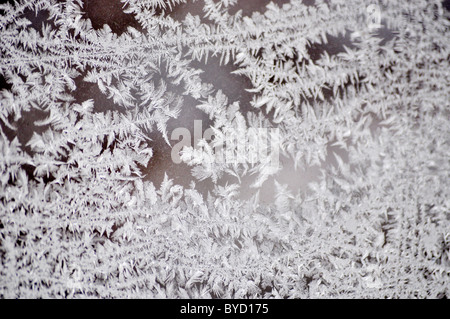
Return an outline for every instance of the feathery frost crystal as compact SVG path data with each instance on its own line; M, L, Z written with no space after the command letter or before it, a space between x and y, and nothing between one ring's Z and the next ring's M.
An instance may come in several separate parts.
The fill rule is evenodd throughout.
M22 0L0 5L0 298L9 298L383 298L450 298L450 15L440 0L385 1L297 0L261 1L239 0L138 0L92 1ZM199 120L204 125L194 134L191 127Z

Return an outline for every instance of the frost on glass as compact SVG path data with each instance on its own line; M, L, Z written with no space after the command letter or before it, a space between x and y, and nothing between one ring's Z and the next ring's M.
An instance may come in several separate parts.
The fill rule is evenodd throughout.
M448 298L450 278L450 122L449 12L440 1L345 1L153 0L89 1L23 0L0 5L0 289L0 298L120 298L124 297L167 298Z

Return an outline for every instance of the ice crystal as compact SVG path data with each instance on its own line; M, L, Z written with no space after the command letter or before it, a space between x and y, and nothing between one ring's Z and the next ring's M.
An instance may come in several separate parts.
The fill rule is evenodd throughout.
M149 298L449 298L450 279L450 165L449 80L450 25L448 13L440 1L339 1L255 1L265 5L252 9L249 0L143 0L95 1L22 0L0 5L0 71L2 86L0 101L0 298L144 297ZM170 153L182 135L172 133L182 118L202 120L204 127L176 150L182 163L171 164ZM258 149L251 136L265 129L273 143ZM210 67L227 73L224 79L206 70ZM277 145L277 165L273 165L273 145ZM169 168L182 167L183 177ZM109 20L100 10L110 10ZM159 183L153 177L161 173Z

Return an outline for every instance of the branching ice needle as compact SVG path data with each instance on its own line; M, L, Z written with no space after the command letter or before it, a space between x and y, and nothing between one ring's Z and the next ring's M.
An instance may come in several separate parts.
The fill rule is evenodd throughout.
M280 7L277 0L264 7L253 7L258 1L111 0L107 7L80 1L23 0L0 5L0 129L0 298L287 298L335 297L344 298L448 298L448 213L449 209L448 112L448 13L440 1L383 2L383 6L356 1L293 1ZM211 314L214 309L187 303L184 312ZM170 145L180 131L187 132L183 148ZM180 162L170 156L173 149L176 155L183 149ZM195 134L195 123L205 125ZM104 16L94 15L105 8Z

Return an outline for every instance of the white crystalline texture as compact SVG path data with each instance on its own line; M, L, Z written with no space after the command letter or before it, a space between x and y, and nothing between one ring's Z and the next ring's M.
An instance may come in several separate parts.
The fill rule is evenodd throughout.
M0 5L0 215L0 298L119 298L123 297L170 298L317 298L450 298L450 121L450 59L450 16L440 1L378 1L371 5L366 1L266 1L267 6L254 8L248 0L116 0L110 7L95 1L22 0ZM172 164L169 153L175 142L169 138L176 124L195 120L203 120L203 129L211 128L215 138L181 150L185 163ZM274 153L262 151L241 154L256 128L277 133L277 167L272 166ZM227 162L217 146L226 144L228 155L239 160ZM234 131L238 144L226 138ZM207 162L201 149L208 150Z

